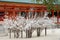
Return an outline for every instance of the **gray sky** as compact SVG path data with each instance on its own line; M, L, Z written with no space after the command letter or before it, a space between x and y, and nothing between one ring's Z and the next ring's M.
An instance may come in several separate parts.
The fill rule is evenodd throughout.
M32 3L31 0L0 0L1 1L7 1L18 2L23 2ZM60 4L60 0L57 0L56 3ZM34 1L33 3L35 3Z
M10 1L14 2L12 1L19 2L28 2L28 3L32 1L30 0L0 0L3 1Z

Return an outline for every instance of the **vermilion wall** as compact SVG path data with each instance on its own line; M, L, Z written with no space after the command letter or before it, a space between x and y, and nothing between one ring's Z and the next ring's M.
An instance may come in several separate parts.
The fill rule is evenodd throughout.
M41 12L47 11L47 9L45 5L39 4L30 4L24 3L20 3L8 2L0 2L0 12L4 11L2 12L8 12L8 16L11 17L16 18L14 17L18 14L15 14L20 11L21 13L21 11L25 11L27 14L28 17L28 12L32 10L28 10L31 8L35 8L36 9L32 11L35 12L39 12L43 11ZM54 16L54 12L55 11L51 10L52 12L52 16ZM1 16L0 20L2 18ZM20 9L15 9L18 8ZM57 20L59 20L58 18Z

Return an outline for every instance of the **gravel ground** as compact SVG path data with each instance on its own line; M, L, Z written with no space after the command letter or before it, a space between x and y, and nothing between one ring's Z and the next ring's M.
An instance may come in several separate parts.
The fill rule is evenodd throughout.
M9 36L6 36L0 37L0 40L56 40L60 40L60 29L47 29L47 36L44 35L44 31L46 30L43 30L40 37L37 37L36 35L36 31L34 31L33 36L32 38L25 38L25 32L24 34L24 38L13 38L13 32L12 34L12 38L10 39Z

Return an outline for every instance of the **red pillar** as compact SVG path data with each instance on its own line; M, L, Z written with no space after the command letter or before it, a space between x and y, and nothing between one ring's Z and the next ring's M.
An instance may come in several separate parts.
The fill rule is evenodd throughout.
M59 12L59 24L60 22L60 10Z
M26 18L27 20L28 14L28 10L26 11L25 9L26 15L25 19Z
M52 10L52 18L54 15L54 10Z
M16 16L16 12L14 11L13 11L13 15L12 16L14 20Z
M57 23L59 23L59 11L57 11Z
M11 17L12 19L12 12L10 10L8 15L10 20Z

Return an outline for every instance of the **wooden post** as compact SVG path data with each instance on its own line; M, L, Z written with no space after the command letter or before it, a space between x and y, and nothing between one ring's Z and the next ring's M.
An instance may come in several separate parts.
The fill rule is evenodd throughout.
M30 36L30 31L28 29L28 39Z
M31 30L29 30L30 34L29 32L30 35L30 39L31 37Z
M32 37L32 26L30 32L30 37Z
M59 11L57 11L57 23L59 23Z
M52 18L54 15L54 10L52 10Z
M11 38L11 29L9 27L9 38Z
M33 37L32 36L31 30L29 30L29 38Z
M28 30L26 28L26 38L28 38Z
M19 38L19 31L21 30L17 29L17 38ZM23 35L22 34L22 36L23 36Z
M40 28L37 28L37 36L40 36Z
M21 38L23 38L23 31L21 29Z
M16 38L15 30L13 30L14 32L14 38Z
M47 27L45 27L45 37L47 34Z
M26 30L26 38L31 38L32 37L32 33L31 30Z
M30 30L26 30L26 38L31 38Z

